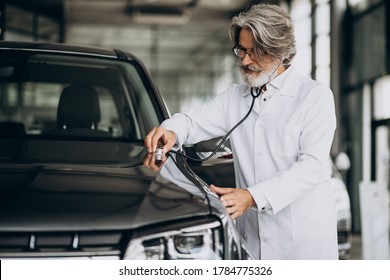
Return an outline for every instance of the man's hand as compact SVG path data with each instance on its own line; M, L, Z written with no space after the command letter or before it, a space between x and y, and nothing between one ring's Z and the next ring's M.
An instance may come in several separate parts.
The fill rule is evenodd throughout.
M148 151L148 153L155 153L158 146L164 150L162 152L164 156L174 145L176 141L176 133L173 132L162 127L154 127L148 134L145 138L144 140L144 144Z
M168 151L170 151L176 141L176 134L172 131L167 130L162 127L154 127L147 135L144 140L144 144L148 151L148 154L145 156L143 164L154 171L159 171L162 167L163 164L167 159L166 155ZM157 147L161 148L163 152L159 153L159 157L157 160L155 154Z
M160 170L167 159L167 156L163 155L161 159L157 160L155 154L153 153L148 153L144 158L143 164L147 167L154 171L158 171Z
M226 208L232 219L236 219L238 217L242 215L251 207L255 205L255 202L251 194L248 190L243 189L231 188L225 188L217 187L211 184L211 189L219 196L223 204Z

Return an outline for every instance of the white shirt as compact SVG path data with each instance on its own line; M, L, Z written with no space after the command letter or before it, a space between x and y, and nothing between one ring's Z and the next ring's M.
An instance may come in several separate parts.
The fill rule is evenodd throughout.
M231 134L230 139L233 151L236 182L236 188L249 189L257 205L257 209L251 209L237 220L237 227L259 258L266 259L337 259L337 228L335 204L330 184L329 153L336 126L336 122L333 95L330 89L324 85L310 79L301 76L290 67L266 86L272 92L272 97L259 106L255 104L253 111L245 121ZM243 84L239 85L234 84L211 101L184 114L176 114L162 124L165 128L176 132L178 145L186 143L190 144L225 135L247 112L252 101L249 87ZM259 97L255 102L260 102Z

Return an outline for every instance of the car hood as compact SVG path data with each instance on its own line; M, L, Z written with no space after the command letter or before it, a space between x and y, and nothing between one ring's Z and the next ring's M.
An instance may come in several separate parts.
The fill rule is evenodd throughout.
M210 213L210 208L204 192L188 180L177 168L173 163L167 162L160 173L156 173L141 165L130 167L117 167L49 164L31 165L17 164L0 166L0 228L4 231L31 231L94 230L109 230L132 229L147 225L165 222L175 219L206 215Z

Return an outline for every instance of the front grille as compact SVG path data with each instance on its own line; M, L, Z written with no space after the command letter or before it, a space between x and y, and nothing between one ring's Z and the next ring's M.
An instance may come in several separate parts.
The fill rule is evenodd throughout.
M125 234L121 231L104 231L100 232L47 232L13 233L9 232L5 233L0 233L0 258L25 257L91 257L119 257L121 254L121 249Z
M342 229L346 229L350 227L350 224L348 220L346 219L342 219L344 220L339 220L337 224L337 228Z
M338 231L338 244L342 244L345 243L350 242L351 234L349 231Z

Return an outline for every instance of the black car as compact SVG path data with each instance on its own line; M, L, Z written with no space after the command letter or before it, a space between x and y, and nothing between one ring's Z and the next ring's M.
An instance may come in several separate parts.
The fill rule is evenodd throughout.
M179 156L171 156L158 173L143 166L143 160L147 153L143 145L143 140L148 131L169 116L167 108L142 63L131 54L120 51L60 44L4 42L0 43L0 259L18 258L163 259L251 259L251 254L235 229L234 224L219 200L209 189L207 184L193 172L186 160Z

